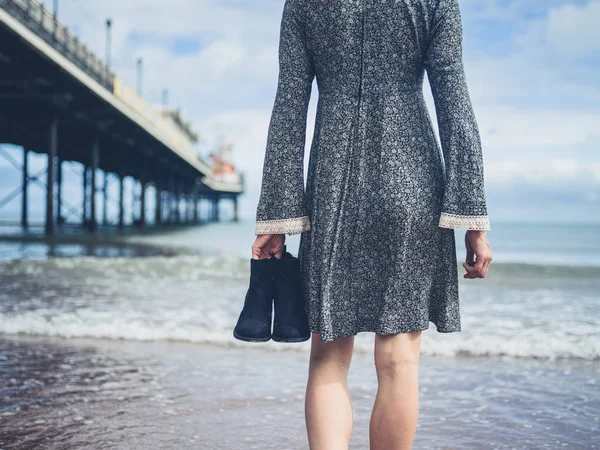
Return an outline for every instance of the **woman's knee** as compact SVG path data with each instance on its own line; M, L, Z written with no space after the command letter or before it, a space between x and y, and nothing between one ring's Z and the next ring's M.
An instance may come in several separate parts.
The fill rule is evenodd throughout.
M375 365L378 377L394 377L401 376L408 371L413 371L418 368L420 352L420 341L421 331L406 333L400 333L393 335L377 335L375 342Z

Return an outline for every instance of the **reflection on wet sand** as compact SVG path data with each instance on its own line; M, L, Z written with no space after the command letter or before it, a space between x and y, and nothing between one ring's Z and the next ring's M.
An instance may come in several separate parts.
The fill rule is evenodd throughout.
M106 430L102 422L116 420L127 412L127 406L139 400L149 397L150 387L155 381L151 363L147 362L139 367L132 366L109 357L90 346L75 347L40 341L0 340L1 393L2 437L0 444L3 448L35 448L39 445L52 443L52 449L68 443L68 448L84 448L87 436L101 434Z
M162 448L227 450L234 449L306 449L303 404L308 354L301 352L271 352L249 344L235 349L190 343L14 337L0 340L0 427L2 431L0 449L50 448L55 449L121 448L134 449ZM597 392L598 364L591 362L584 363L502 360L495 358L447 358L423 357L420 371L420 417L415 448L430 449L596 448L600 402ZM355 426L351 448L368 448L368 422L376 390L375 375L371 355L355 354L349 381L355 416ZM566 375L571 383L562 383Z

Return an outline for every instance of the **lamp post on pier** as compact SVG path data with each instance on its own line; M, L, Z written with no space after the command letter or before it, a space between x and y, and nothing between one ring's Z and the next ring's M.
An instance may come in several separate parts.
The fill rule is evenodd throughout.
M58 0L54 0L53 3L53 25L52 23L53 31L53 39L56 39L56 35L58 26Z
M141 57L137 59L137 91L138 95L142 96L142 76L143 64L143 60Z
M107 18L105 23L106 27L106 34L105 57L105 61L106 65L110 70L111 64L111 38L112 20L111 18Z

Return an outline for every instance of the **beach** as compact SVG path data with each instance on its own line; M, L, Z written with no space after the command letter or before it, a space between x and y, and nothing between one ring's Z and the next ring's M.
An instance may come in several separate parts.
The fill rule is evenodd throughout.
M303 412L307 357L304 352L266 351L256 346L227 347L179 342L148 342L43 338L1 339L3 377L2 448L91 448L266 449L307 449ZM589 363L572 364L480 358L439 358L424 356L420 368L420 416L414 449L478 449L597 448L599 400L597 390L598 367ZM351 449L368 449L368 422L376 388L371 355L359 353L354 356L349 379L355 422Z
M161 448L194 449L308 449L303 414L309 344L246 343L233 339L232 331L247 288L251 222L128 237L120 248L126 253L90 254L82 244L57 243L51 256L44 242L3 242L0 275L0 449ZM567 230L533 230L526 247L512 248L511 236L524 236L525 232L500 228L488 238L498 254L486 280L460 280L462 332L449 334L437 333L433 324L423 334L420 379L420 414L414 449L480 449L597 448L600 422L600 316L599 312L600 268L593 258L597 253L594 229L569 234ZM354 411L353 449L367 449L369 416L376 392L372 333L358 334L349 379ZM551 234L580 236L582 242L546 238ZM291 236L287 241L294 254L298 236Z

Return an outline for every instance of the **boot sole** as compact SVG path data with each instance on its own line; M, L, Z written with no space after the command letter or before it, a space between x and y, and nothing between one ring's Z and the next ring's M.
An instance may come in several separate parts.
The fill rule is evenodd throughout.
M296 338L281 338L274 336L272 336L272 340L276 342L287 343L295 343L304 342L310 339L310 335L306 337Z
M234 330L233 334L236 339L247 342L266 342L270 340L272 336L270 336L263 338L253 338L244 336L237 334Z

